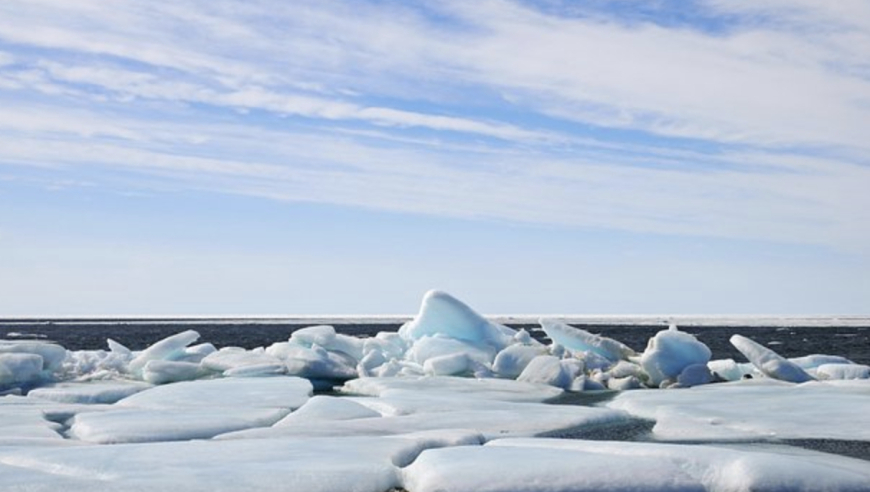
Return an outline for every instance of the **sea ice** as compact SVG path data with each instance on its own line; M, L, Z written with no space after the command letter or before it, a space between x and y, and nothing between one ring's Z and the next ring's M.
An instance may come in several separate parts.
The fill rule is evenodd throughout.
M409 377L405 378L366 378L350 380L337 390L342 393L352 395L381 396L384 392L396 389L431 393L446 393L466 398L505 401L532 402L541 402L553 399L561 395L563 391L552 386L499 379L478 379L451 377Z
M789 382L800 383L812 380L814 378L796 364L782 357L775 352L741 335L733 335L730 340L732 344L736 348L761 372L768 377Z
M142 379L147 382L155 385L185 381L191 381L199 378L209 373L198 363L179 361L158 360L149 360L142 370Z
M581 373L583 368L581 360L576 362L579 364L572 364L567 361L563 361L554 356L548 355L543 355L533 358L517 378L517 381L541 384L546 384L564 389L568 389L571 385L573 380Z
M870 408L870 380L810 382L796 385L766 378L735 382L699 386L675 391L637 391L618 394L605 405L610 408L624 410L637 417L655 421L653 436L665 440L703 441L708 440L807 439L861 440L870 441L870 413L857 410Z
M383 492L399 486L399 468L413 461L422 450L436 447L475 444L479 442L479 436L465 432L448 431L435 434L429 433L373 438L363 437L215 441L211 440L103 446L91 446L39 448L0 447L0 483L5 492L54 492L58 490L100 492L159 490L183 490L187 492L216 492L246 490L277 492L289 489L308 492Z
M8 353L33 354L39 355L42 360L42 365L41 369L50 372L58 370L66 357L67 353L66 349L54 343L39 341L20 341L12 342L0 341L0 355Z
M205 408L157 409L121 409L96 412L85 412L77 414L72 420L69 434L73 438L92 443L105 444L178 441L196 439L209 439L219 434L251 428L271 426L288 414L289 409L275 408L241 408L225 407L218 410Z
M553 342L560 345L573 352L592 352L607 359L612 363L637 355L634 350L618 341L589 332L554 320L541 319L540 323L544 331Z
M754 366L748 369L745 365L736 363L733 359L720 359L718 360L712 360L707 363L708 368L714 376L714 379L717 376L723 380L730 381L738 381L743 379L744 375L750 373L754 370Z
M658 332L654 337L650 339L646 348L640 359L640 364L649 377L648 385L657 386L668 381L675 381L686 367L697 364L705 364L711 359L711 350L691 334L680 331L673 324L669 329Z
M270 439L294 437L363 436L385 436L427 431L462 430L480 435L487 439L509 436L568 435L582 434L585 430L627 425L634 420L625 413L608 409L567 405L545 405L530 403L477 400L460 397L421 395L417 398L400 394L382 397L382 402L359 399L358 403L372 407L385 408L392 407L397 414L377 417L329 420L287 417L287 422L269 428L258 428L221 435L216 439Z
M787 359L791 362L806 370L814 369L825 364L854 364L854 362L844 357L832 355L818 354L813 354L811 355Z
M364 356L364 343L362 339L342 334L337 334L333 326L323 325L308 327L293 332L289 341L305 346L310 347L316 345L333 352L340 352L358 361Z
M426 375L446 376L455 375L459 376L474 372L474 366L471 359L465 353L459 352L428 358L423 364L423 369Z
M864 461L818 453L790 450L781 453L771 449L759 450L729 449L712 446L553 439L509 439L494 440L483 446L469 446L427 450L402 471L403 488L415 492L443 492L464 491L511 492L520 489L527 492L632 491L730 491L743 490L778 492L788 490L816 490L865 491L870 480L870 469Z
M225 370L222 374L225 377L267 377L283 375L287 373L287 365L280 363L264 363L262 364L253 364L240 366Z
M349 397L338 397L323 395L315 395L307 401L304 405L275 424L277 426L292 425L298 423L306 424L315 421L332 421L382 417L380 413L366 406L359 403L354 399Z
M0 342L0 383L24 396L0 396L0 487L4 490L209 490L314 490L384 491L401 486L412 492L432 490L539 490L814 490L824 486L839 490L866 490L870 472L864 462L787 446L813 441L870 441L870 368L836 356L814 355L788 360L740 336L732 341L753 363L739 364L730 359L710 361L709 349L692 336L674 329L657 333L641 357L619 342L553 321L540 322L554 343L543 346L524 331L514 331L487 320L451 296L434 290L425 296L419 314L398 333L383 332L366 340L343 335L326 325L307 327L266 349L216 348L208 343L190 346L199 336L193 330L169 337L137 353L109 340L109 350L73 351L45 342ZM545 439L541 437L595 437L642 433L645 443ZM677 391L606 392L599 395L576 395L562 391L638 389L641 385L691 387ZM327 389L340 383L339 396L312 395L312 383ZM695 445L665 445L654 440L671 440ZM708 386L711 379L735 381ZM593 407L567 404L597 401ZM718 441L718 445L697 445L697 441ZM746 374L770 376L740 380Z
M357 377L356 366L358 362L347 355L337 352L330 352L316 345L308 347L291 342L280 342L267 347L265 353L283 361L287 368L287 374L310 379L337 380L341 381Z
M308 380L295 377L276 377L274 378L256 378L252 379L234 378L188 381L159 386L134 394L117 402L117 406L140 408L170 409L190 407L210 408L217 411L227 407L266 408L286 408L293 409L301 407L312 394L313 388Z
M128 369L130 373L136 376L141 376L141 372L147 362L154 360L173 360L183 356L185 347L199 339L200 335L195 331L190 330L170 336L153 344L144 350L129 362Z
M284 364L279 358L264 352L249 350L237 347L226 347L204 357L200 363L203 368L217 372L222 372L247 366L270 365L276 365L283 366Z
M90 413L85 411L76 415L70 428L70 435L80 440L102 444L183 440L209 438L219 434L255 427L271 426L293 410L303 405L313 391L308 380L290 377L275 378L202 380L158 386L138 393L117 402L111 410Z
M30 383L34 383L39 379L42 374L43 368L43 359L40 355L31 353L0 353L0 390L4 390L14 386Z
M446 337L478 344L488 345L498 351L512 343L516 331L509 328L489 321L462 302L447 293L435 290L427 292L424 296L420 310L415 318L401 327L399 333L404 339L415 341L427 336L441 335Z
M677 378L676 386L684 388L706 384L710 383L714 377L706 364L692 364L683 369L683 370Z
M866 379L870 378L870 366L855 364L833 364L829 363L818 366L815 371L819 379L827 380L836 379Z
M54 401L64 403L95 404L110 404L151 387L152 385L140 382L115 380L116 381L72 382L63 382L46 385L32 390L28 393L27 397Z
M520 375L533 358L538 356L547 354L546 347L539 345L530 345L516 344L507 347L500 351L496 356L493 362L492 369L498 376L508 378L515 378Z

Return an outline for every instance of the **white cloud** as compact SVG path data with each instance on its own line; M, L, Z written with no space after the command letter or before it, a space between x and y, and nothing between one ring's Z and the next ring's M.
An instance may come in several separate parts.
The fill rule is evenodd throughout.
M781 154L741 153L718 155L719 162L744 162L730 171L639 167L613 154L607 161L597 154L557 157L535 149L487 147L450 150L384 142L371 135L361 140L351 135L338 138L328 129L300 133L233 125L199 126L192 130L183 123L156 120L149 123L85 113L57 111L35 115L21 136L15 134L17 122L0 119L0 130L16 137L0 141L2 161L24 165L54 165L62 176L67 172L134 191L143 186L219 191L281 200L325 203L445 216L588 227L615 228L633 231L801 242L855 250L870 244L869 196L862 191L870 180L870 169L845 162L795 157L803 166L802 173L789 168L774 172L745 171L745 163L774 168L789 159ZM129 172L129 181L125 183L103 176L104 170ZM25 136L32 132L53 138Z
M860 159L870 148L865 129L870 125L869 26L865 3L707 1L699 5L712 12L779 21L739 23L725 32L617 22L605 16L561 18L509 1L450 1L418 7L398 3L254 2L113 3L96 1L8 0L0 4L0 39L29 50L0 56L0 129L14 138L0 139L0 163L53 166L100 180L101 169L124 170L130 179L288 200L324 202L417 213L654 232L802 242L849 249L870 249L867 188L870 175ZM600 136L601 128L629 134ZM236 114L240 110L267 113L253 116ZM814 148L814 155L800 153L796 148Z
M99 67L54 68L54 74L71 83L84 76L91 82L149 97L175 97L214 104L233 104L314 117L368 119L375 123L422 126L517 139L524 131L509 123L496 124L457 116L444 116L294 93L301 87L316 87L335 94L343 91L390 96L414 96L436 101L461 95L464 86L482 90L514 92L526 109L598 125L638 129L664 135L767 145L817 144L868 147L861 128L870 111L870 81L850 74L866 70L867 43L854 43L868 34L867 26L850 19L860 17L861 3L848 3L849 7L813 7L814 3L765 2L707 3L713 11L789 13L828 22L832 29L850 21L851 30L839 31L751 27L724 35L707 35L703 31L606 22L598 18L559 18L505 1L449 2L430 7L455 20L461 27L432 21L416 10L395 6L295 3L293 10L265 1L234 10L221 1L207 10L196 2L179 6L130 4L112 10L92 2L6 2L7 22L0 21L0 35L15 42L116 56L178 71L155 75L122 74ZM52 8L49 15L37 6L41 3ZM85 37L72 26L91 31Z

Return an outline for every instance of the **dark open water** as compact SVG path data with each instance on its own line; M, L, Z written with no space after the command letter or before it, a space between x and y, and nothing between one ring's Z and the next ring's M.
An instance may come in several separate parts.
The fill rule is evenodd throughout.
M200 333L202 342L212 342L216 347L237 346L249 349L288 339L293 331L314 324L310 322L292 322L248 320L219 321L209 320L157 320L140 321L82 320L0 320L0 338L18 339L35 337L56 342L71 350L106 349L106 338L111 338L134 350L140 350L161 339L184 330L193 329ZM694 334L712 350L714 359L732 358L738 361L746 360L728 342L732 334L741 334L747 336L788 358L812 354L841 355L861 364L870 364L870 326L812 327L705 326L701 327L681 327L681 329ZM577 325L589 331L616 339L641 352L645 347L648 339L664 327L661 326L617 325ZM361 337L372 336L381 331L396 331L401 324L396 323L333 323L338 332ZM537 339L547 341L538 324L508 324L515 328L525 328Z

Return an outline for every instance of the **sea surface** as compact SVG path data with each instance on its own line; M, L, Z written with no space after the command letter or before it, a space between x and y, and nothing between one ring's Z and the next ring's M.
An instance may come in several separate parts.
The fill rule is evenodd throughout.
M74 319L0 319L0 338L13 340L36 339L56 342L70 350L107 349L106 339L110 338L134 350L140 350L161 339L185 330L195 330L201 335L200 342L209 342L218 347L235 346L249 349L287 340L295 330L318 324L331 324L338 332L359 337L370 337L381 331L396 331L406 319L399 317L379 319L371 318L365 319L334 317L329 319L271 318L214 318L110 319L106 318ZM838 318L794 318L710 318L677 323L681 330L694 334L712 350L714 359L731 358L742 362L745 358L730 345L729 338L735 334L747 336L786 357L796 357L813 354L841 355L859 364L870 364L870 318L851 318L841 322ZM564 319L568 323L586 330L619 340L639 352L643 351L650 337L667 326L667 321L652 318L614 319L600 318ZM517 329L525 329L540 341L548 341L538 324L528 319L509 318L495 320Z

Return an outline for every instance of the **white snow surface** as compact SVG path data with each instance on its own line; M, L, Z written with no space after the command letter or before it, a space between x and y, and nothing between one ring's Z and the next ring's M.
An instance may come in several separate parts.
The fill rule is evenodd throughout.
M136 352L108 339L108 349L70 351L50 342L14 339L0 342L0 491L280 490L385 492L396 487L412 492L459 491L703 490L707 491L870 490L870 369L836 355L814 354L789 360L739 334L731 340L749 361L710 360L710 350L694 337L675 328L659 332L639 355L621 343L556 321L540 321L552 344L488 320L451 295L433 290L425 295L418 315L395 333L384 332L365 340L347 336L326 325L311 326L269 346L250 349L199 344L196 330L183 331ZM802 448L814 440L849 444L860 451L831 455ZM337 389L334 393L314 395L314 389ZM581 440L622 436L623 441Z
M794 384L771 380L751 380L700 386L687 389L667 391L643 391L623 392L606 404L610 408L624 410L638 417L654 421L653 436L658 439L673 441L730 441L764 439L831 439L851 441L870 441L870 385L869 380L811 382Z
M520 490L529 492L588 491L776 491L807 490L866 491L870 482L870 468L865 461L830 457L821 453L734 449L710 446L690 446L647 443L541 439L501 439L476 447L467 446L423 451L417 460L402 472L405 489L416 492L458 492L462 491L509 492Z

